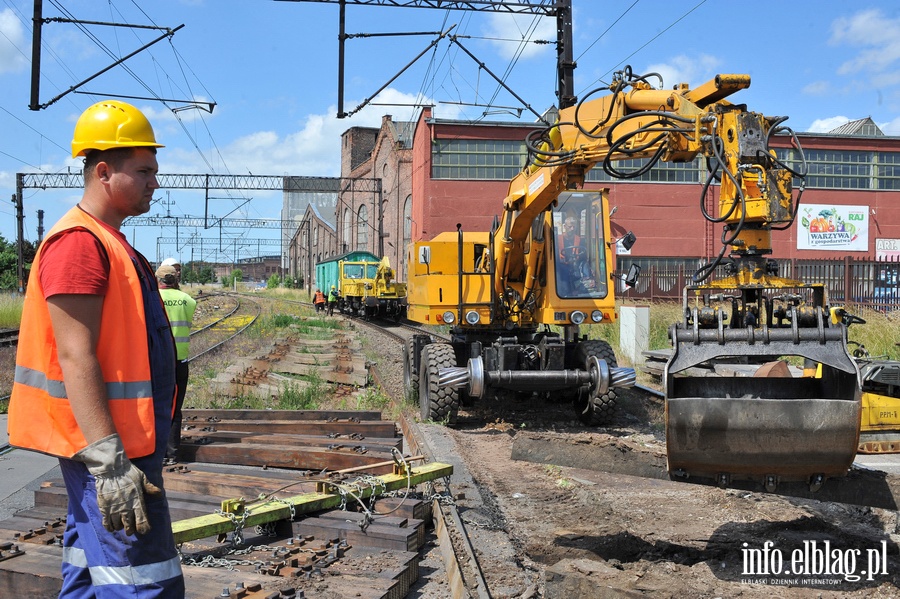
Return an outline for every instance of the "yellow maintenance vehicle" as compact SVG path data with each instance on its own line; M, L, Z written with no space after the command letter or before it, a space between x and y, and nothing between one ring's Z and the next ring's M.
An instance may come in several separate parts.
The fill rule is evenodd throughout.
M858 452L864 454L900 453L900 362L890 359L886 356L872 356L864 344L849 340L848 344L851 348L851 354L859 367L862 388L860 432ZM841 308L832 308L832 319L835 323L839 321L849 328L852 324L866 324L864 319ZM807 376L820 376L822 370L816 366L816 370Z
M792 134L783 117L766 117L725 99L750 84L750 76L722 74L694 89L683 83L665 91L651 85L655 74L637 75L628 67L616 73L609 88L594 90L574 106L560 110L557 122L528 136L529 162L510 183L501 214L489 232L452 232L412 244L408 251L408 318L420 323L451 325L451 341L443 342L421 334L408 343L403 373L408 389L417 393L423 418L453 423L461 399L486 399L502 394L543 393L550 399L571 398L581 419L594 425L608 419L616 403L616 389L635 384L634 370L618 367L611 346L581 334L581 326L616 322L615 287L630 277L615 270L607 190L584 191L585 174L597 164L615 177L639 176L659 161L687 162L702 154L710 174L700 191L702 216L722 226L721 251L697 272L684 292L683 319L669 328L673 351L665 369L667 466L671 477L712 479L722 486L739 479L757 480L771 491L782 481L805 481L815 490L828 478L845 476L856 454L860 419L859 370L847 350L845 325L832 323L823 286L779 277L777 263L770 258L772 230L792 226L803 185L795 193L792 180L805 177L779 160L768 142L776 133ZM805 358L823 365L821 378L789 377L694 378L692 367L737 358L759 364ZM617 168L624 159L646 159L627 173ZM710 189L719 190L711 211L704 208Z
M857 359L862 379L862 397L859 453L869 454L886 453L900 453L900 362L892 360L873 358L866 355L859 355Z
M342 312L361 315L368 319L376 316L393 319L399 321L405 312L406 285L393 279L395 275L386 256L377 261L341 261L340 266L340 296L339 304Z

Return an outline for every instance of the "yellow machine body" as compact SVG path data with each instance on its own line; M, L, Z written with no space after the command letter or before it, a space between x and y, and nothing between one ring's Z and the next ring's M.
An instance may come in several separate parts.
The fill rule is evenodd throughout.
M407 285L393 280L394 273L386 256L379 261L366 260L362 261L341 260L338 265L338 276L340 297L339 306L342 312L357 314L367 317L378 316L398 319L405 314Z
M508 322L518 326L532 326L536 323L561 326L588 324L610 324L617 320L615 305L615 282L609 278L615 267L610 232L608 189L596 191L573 191L560 194L557 207L542 213L542 241L523 245L523 264L538 260L542 266L535 268L537 285L542 290L526 308L511 314L493 309L497 302L493 283L496 276L490 256L491 234L482 232L445 232L428 241L415 242L408 247L408 319L426 324L457 324L462 327L506 327ZM581 259L573 258L571 268L564 271L566 262L546 259L545 254L554 256L564 252L562 230L566 217L575 219ZM527 281L509 278L505 295L523 298L526 293Z

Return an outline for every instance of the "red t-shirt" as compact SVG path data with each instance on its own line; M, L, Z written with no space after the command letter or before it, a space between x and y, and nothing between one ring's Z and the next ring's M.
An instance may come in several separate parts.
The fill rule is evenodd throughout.
M81 229L66 231L47 241L41 256L41 282L45 299L55 295L64 294L105 295L108 289L109 261L104 248L100 242L93 234ZM101 222L100 224L119 238L131 257L136 258L136 253L121 232Z

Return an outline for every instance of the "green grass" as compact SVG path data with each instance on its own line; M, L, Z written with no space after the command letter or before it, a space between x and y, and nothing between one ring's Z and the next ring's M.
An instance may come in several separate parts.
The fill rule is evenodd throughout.
M357 410L373 410L382 411L388 408L391 403L391 399L379 388L371 387L367 387L358 394L355 399L355 405L347 405L342 407L342 409Z
M866 320L866 324L852 324L848 329L848 338L851 343L849 348L852 352L855 348L854 342L864 345L870 356L894 360L900 360L900 349L897 345L900 340L900 313L882 313L878 311L869 309L862 310L850 308L850 312Z
M14 329L19 328L21 320L22 310L24 302L24 295L17 293L3 293L0 297L0 329Z
M297 383L288 383L281 387L279 396L275 404L275 409L294 410L308 410L317 409L320 404L320 398L330 393L332 387L319 375L318 371L313 370L308 376L297 377Z

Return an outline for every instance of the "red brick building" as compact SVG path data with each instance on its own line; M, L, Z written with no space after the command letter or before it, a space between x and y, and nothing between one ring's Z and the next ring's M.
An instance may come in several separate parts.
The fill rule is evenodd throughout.
M488 231L495 216L499 215L510 179L521 169L526 155L524 139L537 125L514 123L448 121L434 118L426 107L416 123L395 123L386 115L380 129L351 128L343 135L342 177L374 179L382 184L379 193L342 192L337 206L336 251L363 250L389 257L401 281L405 279L404 248L410 240L429 239L444 231L455 231L458 222L466 231ZM860 119L828 134L799 133L796 137L805 152L808 174L795 226L773 234L774 259L838 259L847 256L872 259L900 255L900 138L884 136L870 119ZM720 250L721 225L705 221L700 208L702 185L707 176L705 161L698 159L691 163L660 163L652 171L634 180L611 179L599 166L591 172L587 188L609 187L611 206L615 208L614 233L634 232L638 239L627 261L665 268L715 257ZM851 248L824 249L810 242L811 220L819 217L818 210L831 210L857 233ZM781 159L799 171L803 166L789 136L780 134L771 141ZM706 201L707 211L714 215L719 188L714 184ZM626 170L638 166L622 162L616 165Z

